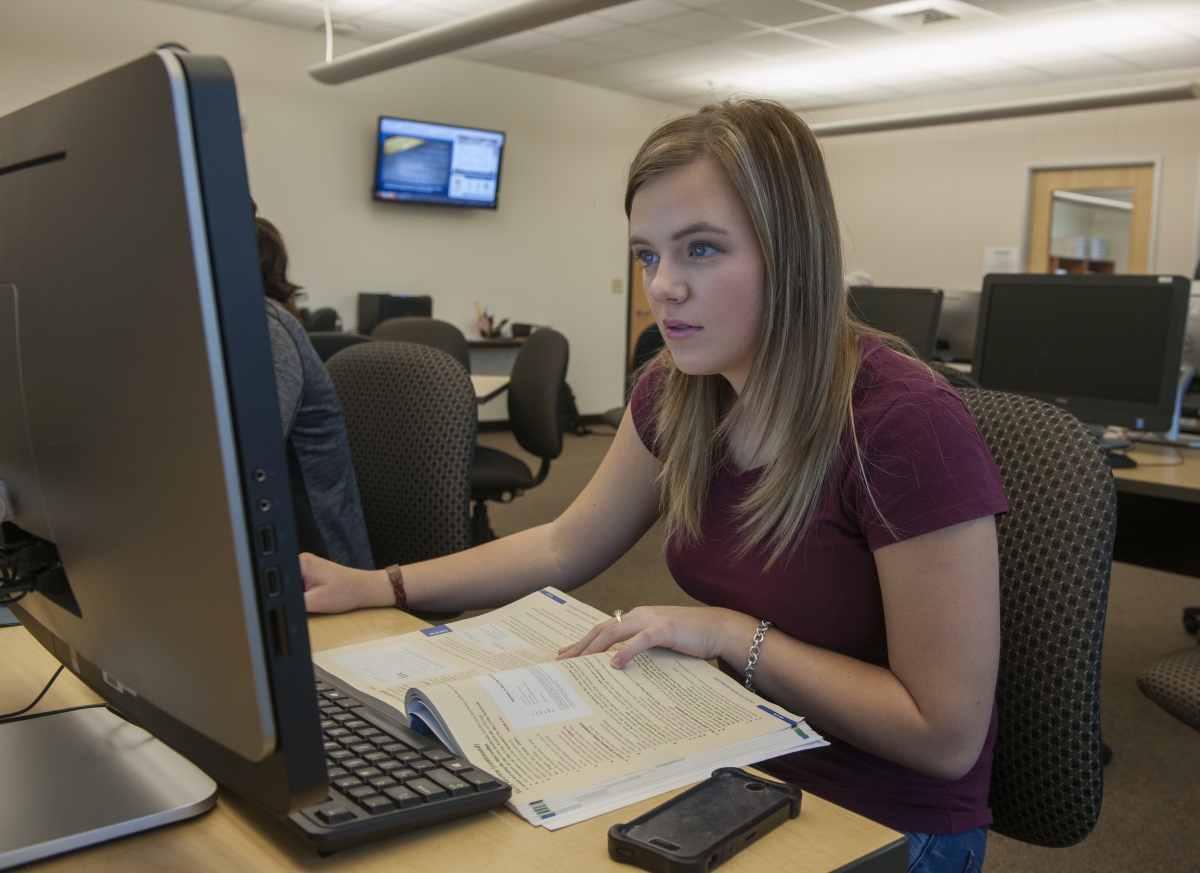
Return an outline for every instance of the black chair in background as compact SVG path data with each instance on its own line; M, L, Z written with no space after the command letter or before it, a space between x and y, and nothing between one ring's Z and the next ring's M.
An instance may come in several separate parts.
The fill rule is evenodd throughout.
M387 319L373 328L370 335L373 339L385 341L395 341L416 343L440 349L451 355L470 373L469 348L466 339L458 328L449 323L428 317L416 316L409 316Z
M635 342L626 389L626 399L633 387L632 378L644 365L657 355L665 343L657 323L652 323L642 330ZM614 428L618 428L626 407L622 406L606 410L601 416L604 422Z
M1200 646L1193 646L1164 656L1151 663L1138 677L1137 682L1140 690L1150 699L1172 715L1194 729L1200 731Z
M343 411L368 537L377 567L416 562L464 550L472 545L470 512L472 469L477 431L477 407L470 378L457 361L438 349L414 343L366 342L341 350L327 362Z
M536 476L520 459L499 450L477 445L471 483L471 497L474 502L472 521L472 537L476 545L496 538L488 520L487 501L508 502L544 481L550 468L550 462L561 454L562 446L561 398L569 357L568 341L561 333L544 327L531 334L519 351L513 368L507 394L510 427L521 449L542 459Z
M960 391L999 468L1011 512L998 518L1001 601L1001 652L996 695L999 717L989 802L994 814L993 830L1023 842L1050 847L1066 847L1085 839L1096 823L1102 802L1102 745L1100 735L1100 667L1116 520L1116 494L1111 471L1093 437L1075 417L1047 403L998 391L966 390Z
M326 362L335 354L343 349L353 345L371 341L371 337L351 332L319 331L321 332L310 332L308 336L315 350L322 361Z
M336 309L325 307L311 312L304 322L306 332L336 332L342 330L342 321Z

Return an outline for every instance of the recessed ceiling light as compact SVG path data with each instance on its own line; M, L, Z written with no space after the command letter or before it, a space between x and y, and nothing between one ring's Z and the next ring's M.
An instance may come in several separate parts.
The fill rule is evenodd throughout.
M858 12L857 16L891 27L911 31L941 26L951 23L987 20L997 18L994 14L959 0L904 0L898 2L872 8Z

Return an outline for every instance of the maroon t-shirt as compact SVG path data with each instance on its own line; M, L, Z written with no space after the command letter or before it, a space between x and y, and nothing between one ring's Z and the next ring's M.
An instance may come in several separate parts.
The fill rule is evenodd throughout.
M771 621L781 632L803 641L883 667L889 666L884 610L873 551L880 547L980 517L1008 512L1000 475L961 397L951 388L915 362L891 350L873 338L863 338L863 360L853 394L855 427L875 503L869 499L847 440L826 483L810 527L791 552L766 570L766 547L739 561L734 557L738 529L734 509L756 481L761 470L738 471L726 465L714 472L701 541L688 547L668 540L665 557L673 577L688 594L706 604L728 608ZM987 801L997 716L994 705L986 741L976 765L959 780L938 779L869 754L813 725L832 745L778 758L760 765L765 771L888 826L923 833L957 833L992 823ZM654 370L640 380L631 397L632 421L646 446L657 454L652 402L660 377ZM740 680L745 664L722 665Z

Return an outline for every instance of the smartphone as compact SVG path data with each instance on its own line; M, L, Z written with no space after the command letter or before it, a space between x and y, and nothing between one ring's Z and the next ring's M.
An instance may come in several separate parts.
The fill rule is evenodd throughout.
M629 823L614 825L607 834L610 858L656 873L707 873L787 820L799 816L802 792L795 787L756 777L738 768L722 768L714 771L710 778Z

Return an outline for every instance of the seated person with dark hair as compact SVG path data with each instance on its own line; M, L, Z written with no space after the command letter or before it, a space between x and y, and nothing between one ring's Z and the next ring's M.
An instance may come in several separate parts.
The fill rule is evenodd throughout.
M256 232L272 354L296 512L299 548L360 569L374 569L342 413L331 377L318 356L296 314L294 299L299 287L287 279L288 257L280 232L270 221L256 216Z

